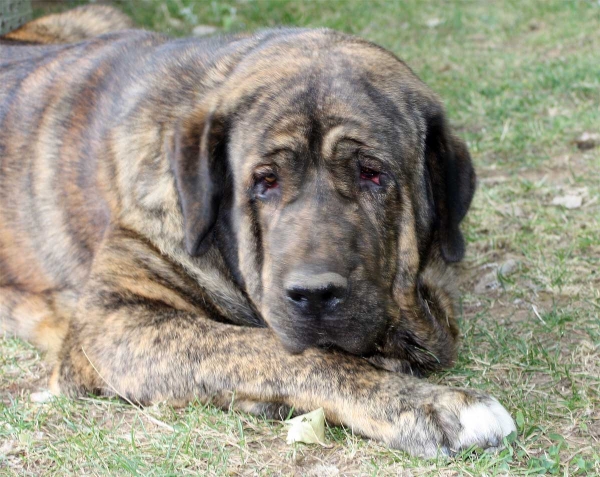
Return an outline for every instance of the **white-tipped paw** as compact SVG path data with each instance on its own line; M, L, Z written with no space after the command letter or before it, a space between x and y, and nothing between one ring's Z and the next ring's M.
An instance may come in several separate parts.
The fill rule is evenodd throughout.
M490 397L484 401L480 401L470 405L460 411L459 418L461 426L459 433L452 447L451 451L455 452L475 445L484 449L494 450L502 445L503 438L507 436L512 432L516 431L516 426L511 416L501 404L494 397Z
M503 406L495 398L474 391L449 388L433 388L430 402L416 412L423 417L417 420L416 426L408 432L400 447L415 455L430 458L442 455L451 456L475 446L488 451L494 451L502 447L504 438L516 430L515 422Z

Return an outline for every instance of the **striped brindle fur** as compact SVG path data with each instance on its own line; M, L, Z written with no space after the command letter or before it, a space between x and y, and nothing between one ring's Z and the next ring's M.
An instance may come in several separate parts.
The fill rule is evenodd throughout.
M48 44L34 22L0 42L0 326L46 350L55 367L49 382L53 393L119 395L140 405L166 401L180 405L196 399L269 416L284 416L292 406L296 411L323 407L329 421L417 455L451 453L474 444L496 448L515 425L497 400L479 392L434 385L416 376L453 365L456 353L457 330L450 283L453 281L451 263L460 260L465 252L459 225L471 202L475 178L466 145L450 131L439 99L389 51L360 39L330 30L279 29L261 33L188 40L132 29L95 36L96 33L122 29L120 21L99 31L90 25L88 39L77 44ZM69 13L42 21L64 26L65 31L84 30L91 11L78 15L76 28L66 28Z

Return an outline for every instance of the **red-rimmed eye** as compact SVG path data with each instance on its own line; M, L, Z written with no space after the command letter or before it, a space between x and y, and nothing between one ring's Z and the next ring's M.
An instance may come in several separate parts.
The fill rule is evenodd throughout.
M271 173L261 178L261 180L264 184L265 188L270 189L274 188L278 186L278 181L276 175Z
M381 173L375 170L365 167L361 167L360 172L360 179L364 181L370 181L377 185L380 185L380 177Z
M266 172L258 171L255 176L255 184L254 189L256 196L261 199L267 199L278 196L280 191L279 182L278 178L276 174L272 172Z

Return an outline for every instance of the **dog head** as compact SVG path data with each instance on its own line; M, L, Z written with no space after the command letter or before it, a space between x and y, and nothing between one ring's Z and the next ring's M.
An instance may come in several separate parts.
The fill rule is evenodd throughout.
M464 255L464 241L459 228L474 193L474 174L467 148L448 128L440 101L400 60L379 46L329 30L306 31L296 30L271 36L242 59L218 91L213 102L182 123L176 137L173 165L185 222L185 244L191 255L203 254L216 240L240 285L289 350L297 353L311 346L335 346L354 354L371 354L389 324L398 314L400 296L413 287L432 250L449 262L459 261Z

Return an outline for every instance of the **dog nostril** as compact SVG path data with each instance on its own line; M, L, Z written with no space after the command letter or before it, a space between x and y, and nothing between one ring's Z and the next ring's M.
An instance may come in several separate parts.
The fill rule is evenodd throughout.
M331 309L338 305L342 300L345 294L340 290L334 290L328 287L324 288L312 289L295 288L287 291L287 298L297 307L298 307L304 311L317 312L327 309Z
M321 297L321 299L324 303L331 302L336 298L336 297L332 291L329 290L325 290L327 291L324 291Z
M333 272L315 273L310 270L297 270L286 277L284 288L286 297L293 306L299 311L304 314L313 315L318 315L322 313L332 313L347 297L349 289L347 278Z
M308 298L304 295L303 294L296 291L288 291L287 294L290 299L294 302L300 303L308 301Z

